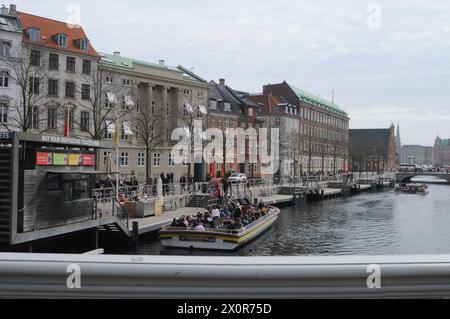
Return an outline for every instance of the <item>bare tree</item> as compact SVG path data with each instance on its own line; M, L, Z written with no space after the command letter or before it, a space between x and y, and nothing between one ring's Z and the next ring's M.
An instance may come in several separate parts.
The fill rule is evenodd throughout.
M165 117L159 116L155 116L155 109L150 104L143 101L138 101L139 112L136 115L134 121L138 138L137 143L144 146L146 162L145 161L146 171L146 181L148 181L151 175L151 155L154 150L162 144L164 134L163 125Z
M90 75L83 75L84 85L89 85L89 94L83 99L87 102L80 105L80 110L88 113L92 116L92 120L87 129L83 127L81 118L74 119L75 125L84 130L93 140L102 140L111 127L118 124L119 121L126 118L131 112L136 101L133 86L126 86L122 83L106 83L103 70L100 68L93 68ZM83 83L77 87L77 92L83 92Z
M50 69L47 62L44 58L47 51L40 49L32 49L11 54L11 57L4 59L10 81L10 85L17 85L19 92L19 99L10 105L8 113L11 114L8 123L0 123L9 131L16 131L27 132L33 129L39 129L39 122L48 120L39 116L40 111L48 100L44 91L44 84L49 75ZM56 103L53 106L58 107L61 105ZM42 133L48 129L40 130Z
M189 139L190 143L189 148L190 155L189 153L186 159L185 158L188 168L188 176L193 175L194 171L192 165L196 160L195 156L197 149L201 145L196 145L196 140L202 139L201 132L197 132L195 125L197 120L202 120L202 129L207 116L206 112L206 107L200 105L198 101L197 101L196 105L192 105L188 102L186 100L184 104L181 108L178 108L178 112L177 117L179 124L187 130L190 134ZM203 147L203 141L202 144Z

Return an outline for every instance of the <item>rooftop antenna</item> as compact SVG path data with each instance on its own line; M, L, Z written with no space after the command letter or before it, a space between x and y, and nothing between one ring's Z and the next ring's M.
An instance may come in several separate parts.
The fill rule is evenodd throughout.
M336 103L335 102L334 97L334 90L333 88L331 94L332 92L332 104Z

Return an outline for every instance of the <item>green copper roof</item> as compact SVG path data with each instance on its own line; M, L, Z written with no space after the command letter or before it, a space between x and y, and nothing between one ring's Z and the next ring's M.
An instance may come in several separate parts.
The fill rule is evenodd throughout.
M290 87L295 93L302 102L308 103L313 105L318 106L332 112L340 114L345 116L349 116L348 115L345 111L335 104L329 101L314 95L291 85L289 85Z
M22 28L17 18L8 16L0 15L0 19L2 20L0 24L0 30L5 31L11 32L22 33Z
M152 63L136 59L128 58L118 55L112 54L100 53L102 57L101 63L121 68L128 69L133 69L135 64L157 68L162 69L174 71L181 72L181 71L175 68L155 63Z

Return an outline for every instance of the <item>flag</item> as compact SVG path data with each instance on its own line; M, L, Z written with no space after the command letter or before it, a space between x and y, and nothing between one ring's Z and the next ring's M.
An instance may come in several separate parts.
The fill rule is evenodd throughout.
M115 126L114 137L114 143L117 144L118 144L118 124L117 122Z
M70 127L69 128L70 114L69 109L67 109L66 114L65 120L64 133L64 137L69 137Z

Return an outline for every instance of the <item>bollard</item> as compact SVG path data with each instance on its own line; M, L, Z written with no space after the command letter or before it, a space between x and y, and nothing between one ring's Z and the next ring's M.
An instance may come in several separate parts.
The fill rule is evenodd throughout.
M132 224L132 235L134 244L135 252L136 253L137 253L139 241L139 223L136 221L135 220Z

